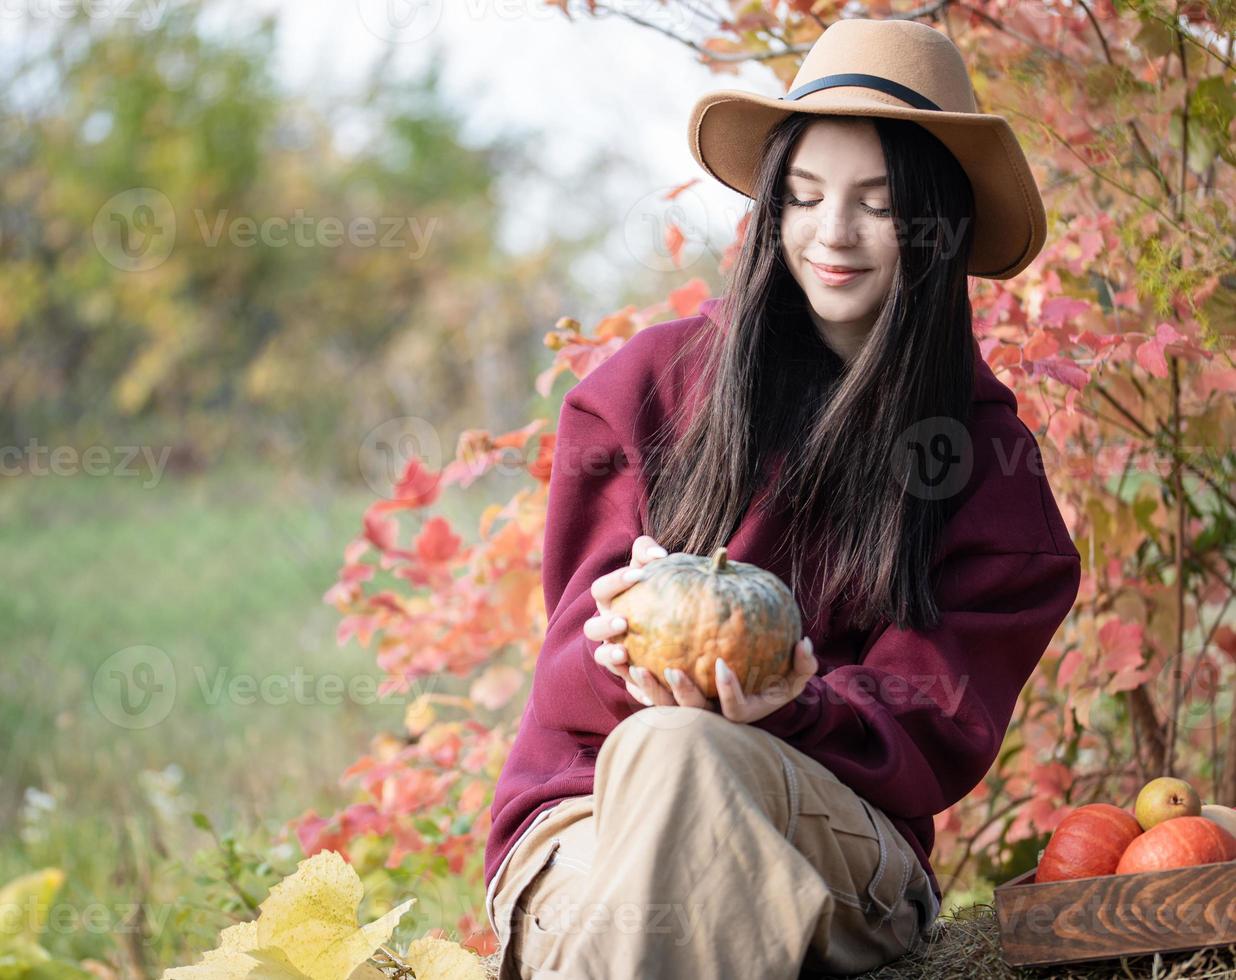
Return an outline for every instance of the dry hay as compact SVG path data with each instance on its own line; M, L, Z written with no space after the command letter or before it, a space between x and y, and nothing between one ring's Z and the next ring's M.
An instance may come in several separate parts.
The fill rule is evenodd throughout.
M993 905L978 904L938 916L928 943L921 950L853 980L1049 980L1236 980L1236 945L1189 953L1157 954L1051 967L1017 968L1006 965L1001 958L998 927ZM490 977L496 979L500 953L496 952L483 960ZM574 980L606 980L602 978L570 978ZM810 980L832 980L826 977L815 977Z

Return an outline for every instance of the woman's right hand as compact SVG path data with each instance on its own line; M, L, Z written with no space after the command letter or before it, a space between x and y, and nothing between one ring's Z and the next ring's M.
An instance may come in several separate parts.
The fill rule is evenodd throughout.
M602 666L624 679L628 691L634 699L646 705L652 704L648 696L632 678L625 648L620 643L612 642L625 634L627 626L626 621L612 612L610 605L613 598L642 578L642 569L653 561L667 557L667 552L651 536L642 535L633 541L631 564L599 577L592 584L591 590L599 612L584 623L584 632L589 639L602 641L595 651L595 659Z

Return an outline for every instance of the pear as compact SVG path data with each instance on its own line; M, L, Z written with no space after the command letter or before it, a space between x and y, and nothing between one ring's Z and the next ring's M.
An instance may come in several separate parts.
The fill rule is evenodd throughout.
M1188 782L1180 778L1163 776L1153 779L1143 786L1136 799L1134 814L1140 826L1145 831L1166 820L1182 816L1200 816L1202 807L1199 795Z

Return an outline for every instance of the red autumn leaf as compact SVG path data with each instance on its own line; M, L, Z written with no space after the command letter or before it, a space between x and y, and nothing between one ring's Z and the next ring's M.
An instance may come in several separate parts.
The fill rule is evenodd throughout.
M753 212L749 210L744 213L737 226L734 240L727 245L722 255L718 270L723 273L731 269L736 261Z
M415 542L415 549L421 560L430 563L443 563L448 561L458 553L462 538L451 532L450 523L443 517L435 516L427 522Z
M311 857L323 850L333 850L339 852L347 860L349 856L346 846L346 837L336 821L318 816L315 811L311 811L294 824L294 830L303 854L307 857Z
M1139 365L1148 373L1155 377L1164 378L1168 377L1168 370L1163 350L1163 345L1153 340L1149 340L1139 345L1135 352L1135 357Z
M1214 635L1214 641L1235 664L1236 662L1236 631L1225 625L1216 629Z
M380 551L386 551L396 546L399 525L395 518L382 516L379 509L381 504L389 504L389 501L379 501L368 508L363 516L362 523L366 539L370 542Z
M624 342L624 338L614 337L603 344L597 345L575 345L571 348L564 349L562 353L569 364L572 371L581 379L587 376L595 368L620 348Z
M400 479L393 488L393 498L381 500L372 505L371 510L381 513L397 510L421 508L433 503L440 494L440 473L427 470L418 457L412 457L407 463Z
M624 340L628 339L640 329L641 319L635 306L628 305L601 318L595 329L593 343L602 344L616 338Z
M371 616L354 615L345 617L338 625L336 629L336 641L338 646L344 646L354 635L362 646L367 646L377 625L376 618Z
M556 432L545 434L541 438L536 457L528 466L528 472L541 483L549 483L554 447L556 443Z
M439 497L438 474L427 470L422 464L419 458L413 457L408 461L401 479L394 487L395 497L409 507L424 507L434 502Z
M1084 389L1089 380L1089 372L1067 357L1048 357L1036 361L1030 362L1025 365L1028 371L1032 376L1045 375L1079 390Z
M688 180L674 187L663 196L663 200L672 200L687 189L700 182L700 178L696 177Z
M1157 325L1154 338L1145 341L1138 346L1135 355L1138 362L1147 372L1156 377L1166 378L1168 374L1165 353L1167 346L1188 340L1169 323L1162 322Z
M498 449L509 448L523 449L530 438L534 435L546 424L544 419L536 419L526 425L493 438L493 446Z
M1058 327L1081 317L1091 311L1092 307L1090 303L1073 297L1055 297L1044 302L1040 311L1040 320L1049 325Z
M711 295L711 287L702 279L697 277L678 289L671 291L669 295L669 303L676 317L681 318L698 314L701 303Z
M389 869L398 868L405 856L424 850L427 845L421 834L413 828L396 825L392 830L393 839L391 851L385 866Z
M341 819L341 828L350 838L369 833L380 834L385 832L386 818L373 804L362 803L349 806L343 812Z
M665 241L666 247L673 260L675 267L681 266L681 251L685 241L685 236L677 224L670 222L666 230Z
M1083 652L1079 649L1072 649L1061 659L1057 674L1057 683L1062 687L1067 687L1083 660Z
M466 861L473 851L474 843L470 835L451 835L438 846L437 853L446 857L449 871L456 875L462 875Z
M1114 618L1108 620L1099 631L1098 635L1103 667L1113 675L1108 689L1115 691L1128 690L1137 687L1148 677L1148 672L1142 669L1144 657L1144 629L1140 624L1124 622Z
M1101 352L1117 345L1123 341L1119 335L1097 335L1089 330L1083 330L1074 337L1075 343L1095 352Z
M1029 361L1035 361L1047 358L1057 353L1060 348L1060 343L1056 338L1046 331L1039 329L1033 331L1022 348L1023 358Z
M1220 391L1231 392L1236 391L1236 369L1222 368L1200 371L1198 377L1201 391Z

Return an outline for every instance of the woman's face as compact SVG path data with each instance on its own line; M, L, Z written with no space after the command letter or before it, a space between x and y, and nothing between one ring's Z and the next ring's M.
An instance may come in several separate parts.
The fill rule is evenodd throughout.
M883 151L874 124L868 120L844 120L824 116L807 125L790 156L782 187L783 210L780 228L784 261L806 296L812 319L827 344L846 360L852 359L872 327L889 289L900 258ZM843 266L867 270L855 276L830 275L824 266Z

